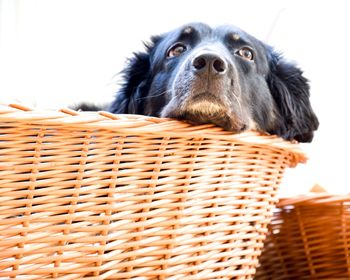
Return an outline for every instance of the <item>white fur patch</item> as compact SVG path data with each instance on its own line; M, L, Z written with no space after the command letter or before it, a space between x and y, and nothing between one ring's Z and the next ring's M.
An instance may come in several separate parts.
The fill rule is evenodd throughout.
M249 127L247 127L251 130L256 130L254 131L258 130L258 127L255 121L250 118L249 119Z
M222 106L219 105L219 104L204 100L202 101L195 102L188 107L188 110L194 113L201 113L207 115L213 115L222 112L223 110Z
M188 27L184 29L183 34L190 34L192 31L192 27Z
M236 33L232 34L232 36L233 40L238 41L240 38L241 37L237 34Z

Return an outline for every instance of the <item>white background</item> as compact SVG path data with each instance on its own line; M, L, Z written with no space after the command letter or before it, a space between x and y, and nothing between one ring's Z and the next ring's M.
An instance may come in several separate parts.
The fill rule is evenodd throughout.
M119 81L117 74L123 68L126 59L135 51L142 50L142 41L147 41L150 36L164 32L188 22L202 21L212 25L233 24L238 26L283 52L287 58L297 62L311 82L312 104L319 117L321 125L313 143L304 147L310 158L309 163L288 173L282 189L282 195L290 195L305 192L317 183L333 193L349 193L350 156L349 149L349 103L350 31L349 4L345 1L259 1L211 0L143 1L129 0L125 1L99 0L0 0L0 103L16 102L41 108L55 108L64 107L83 100L102 103L112 100Z

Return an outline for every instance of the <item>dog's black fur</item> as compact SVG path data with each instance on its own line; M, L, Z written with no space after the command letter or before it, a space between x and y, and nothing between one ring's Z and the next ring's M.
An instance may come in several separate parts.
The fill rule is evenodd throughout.
M128 113L182 119L195 123L213 123L233 132L240 132L250 129L261 131L277 135L289 140L295 139L300 142L312 142L314 132L318 127L318 121L310 105L308 80L303 77L301 70L292 63L288 62L271 47L265 44L243 31L233 26L223 26L212 28L202 23L193 23L181 27L160 36L153 37L150 44L146 45L146 51L134 55L124 71L125 82L118 93L114 102L110 105L109 110L114 113Z

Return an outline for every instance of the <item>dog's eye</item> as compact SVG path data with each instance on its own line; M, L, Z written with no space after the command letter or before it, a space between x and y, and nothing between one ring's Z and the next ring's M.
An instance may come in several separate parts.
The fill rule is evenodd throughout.
M239 49L237 52L238 55L247 60L252 61L254 59L254 55L252 49L251 49L247 47L242 47L244 48Z
M181 43L177 43L175 44L171 47L169 49L167 53L167 57L171 58L172 57L176 57L180 55L186 51L187 49L185 45Z

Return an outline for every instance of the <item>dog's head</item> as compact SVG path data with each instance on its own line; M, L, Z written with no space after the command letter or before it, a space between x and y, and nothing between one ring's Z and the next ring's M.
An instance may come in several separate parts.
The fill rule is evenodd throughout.
M125 82L110 109L113 113L130 113L184 119L194 123L212 123L234 132L240 132L245 130L252 129L278 135L286 139L295 139L301 142L310 142L313 137L313 132L318 126L318 121L310 105L309 96L309 86L307 80L302 75L302 71L292 64L287 62L269 46L265 44L238 28L231 26L223 26L213 29L203 23L196 23L186 25L163 35L152 38L152 43L146 46L148 52L135 54L124 71L125 77Z

